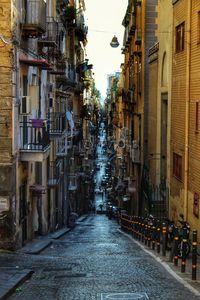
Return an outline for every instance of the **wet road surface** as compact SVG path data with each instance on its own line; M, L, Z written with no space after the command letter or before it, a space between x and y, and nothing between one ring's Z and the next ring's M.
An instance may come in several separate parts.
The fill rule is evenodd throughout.
M39 255L8 255L8 264L16 263L27 268L32 268L35 272L30 280L24 283L18 291L8 299L15 300L43 300L47 299L51 300L86 300L123 299L130 300L134 299L171 300L191 300L200 298L193 294L180 283L173 278L159 263L145 252L135 243L125 235L119 231L119 226L115 220L110 220L104 215L93 214L83 221L78 223L75 228L60 239L53 241L52 245Z

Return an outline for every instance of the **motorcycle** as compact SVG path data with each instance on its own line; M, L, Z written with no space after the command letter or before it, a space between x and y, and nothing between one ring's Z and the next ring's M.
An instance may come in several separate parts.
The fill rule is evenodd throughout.
M183 247L183 243L185 243L186 254L185 252L185 254L187 258L191 250L190 232L190 226L182 217L182 220L178 220L181 225L181 227L179 229L179 235L178 252L178 257L181 258L182 258ZM185 228L186 230L186 241L183 241L183 232Z

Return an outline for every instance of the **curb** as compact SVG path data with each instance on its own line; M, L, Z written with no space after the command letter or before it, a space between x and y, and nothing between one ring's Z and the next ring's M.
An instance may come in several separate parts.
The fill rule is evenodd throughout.
M71 231L71 228L65 228L67 229L63 229L56 231L56 232L49 235L48 238L51 239L57 239L61 237L70 231Z
M195 295L198 297L200 297L200 291L191 285L187 280L183 278L178 274L175 271L166 260L162 259L162 257L157 256L152 252L148 250L145 246L137 241L131 236L127 233L124 232L120 229L117 230L117 231L127 237L133 242L139 246L139 247L153 258L164 267L167 272L171 275L179 282L182 284L188 289Z
M11 286L13 287L8 288L7 292L6 290L2 292L0 290L0 300L5 300L15 292L16 288L30 278L34 272L35 271L29 270L27 270L25 275L21 274L21 277L19 274L19 278L14 285ZM25 273L25 270L24 271Z
M34 254L38 254L45 249L50 245L51 245L52 241L48 239L48 240L33 241L31 244L28 244L17 251L15 252L17 253Z

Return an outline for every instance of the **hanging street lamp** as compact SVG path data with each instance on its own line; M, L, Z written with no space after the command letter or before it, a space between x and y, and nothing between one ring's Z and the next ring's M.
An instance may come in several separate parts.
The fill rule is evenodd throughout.
M114 34L114 38L113 36L111 43L110 44L111 47L116 48L119 46L119 43L117 38Z

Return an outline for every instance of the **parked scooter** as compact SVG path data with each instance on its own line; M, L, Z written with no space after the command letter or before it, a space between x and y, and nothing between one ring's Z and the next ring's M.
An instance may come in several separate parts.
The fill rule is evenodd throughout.
M184 241L186 249L186 256L187 258L191 250L190 232L190 227L189 223L185 221L182 215L179 216L183 219L182 220L178 220L181 225L181 227L179 229L179 236L178 251L178 255L181 259L182 255L183 243L183 232L185 228L187 233L186 236L186 241Z

